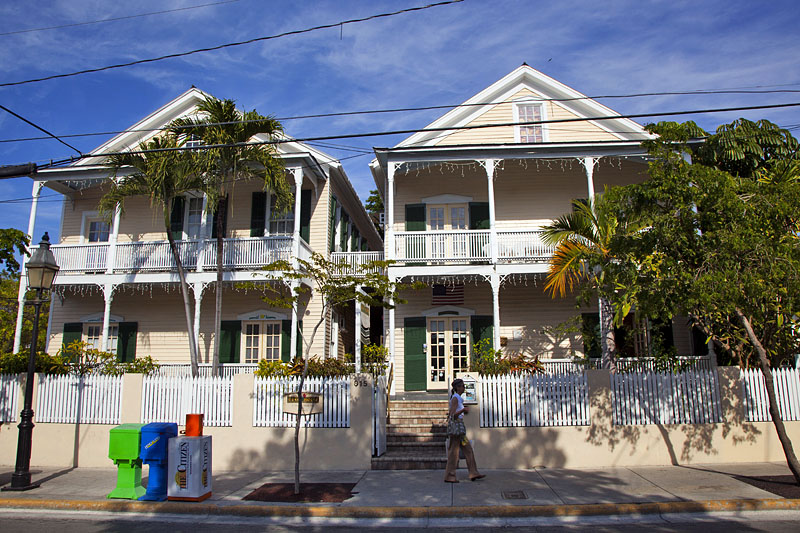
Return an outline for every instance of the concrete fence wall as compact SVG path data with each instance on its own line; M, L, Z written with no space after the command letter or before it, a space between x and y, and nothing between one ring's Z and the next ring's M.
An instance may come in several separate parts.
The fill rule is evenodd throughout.
M672 424L616 425L613 421L611 375L603 370L587 371L590 423L583 426L481 428L478 405L465 419L469 437L473 442L480 468L585 467L776 461L785 459L772 422L747 422L739 368L719 368L721 422L712 424ZM234 377L233 421L231 427L205 427L204 434L213 436L213 466L215 470L292 470L294 466L294 428L254 427L253 406L254 375L241 374ZM372 382L369 376L362 375L351 381L350 428L300 428L301 469L312 470L369 470L372 447ZM113 425L37 423L33 433L32 467L109 467L113 464L108 458L108 435ZM124 375L122 408L120 423L141 422L142 375ZM14 465L18 434L16 423L0 423L0 465ZM785 423L796 448L800 446L800 421ZM18 404L21 408L24 383L21 379Z
M292 470L294 466L294 428L254 427L253 374L235 375L231 427L204 427L204 435L212 435L213 455L213 468L218 471L231 470ZM314 470L362 470L370 468L372 444L372 380L370 376L360 375L351 381L350 428L300 428L301 469ZM115 425L42 423L37 422L33 432L31 467L110 467L114 464L108 457L109 431ZM122 407L120 423L141 423L143 376L139 374L124 375ZM15 465L18 431L16 423L0 423L0 465ZM24 378L19 387L19 405L21 410L24 387ZM38 395L34 388L34 414ZM38 386L38 379L34 380L34 387Z
M588 370L587 374L590 411L590 426L481 428L477 408L465 417L468 436L474 443L477 462L481 468L588 467L776 461L786 461L772 422L748 422L745 417L742 382L737 367L720 367L719 372L721 422L712 424L674 424L614 425L611 378L607 370ZM785 422L786 428L796 448L800 445L800 422Z

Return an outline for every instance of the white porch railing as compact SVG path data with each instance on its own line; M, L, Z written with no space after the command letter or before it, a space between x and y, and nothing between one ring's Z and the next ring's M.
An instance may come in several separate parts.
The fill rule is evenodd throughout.
M489 376L480 376L480 418L481 427L546 426L566 426L589 425L590 419L589 412L588 389L586 373L566 375L550 375L536 374Z
M87 376L63 375L48 376L40 374L38 385L38 400L35 415L35 421L41 423L119 424L122 398L122 376L91 375Z
M744 392L744 403L746 420L750 422L763 422L772 421L772 417L769 411L769 400L767 396L765 381L762 372L757 369L744 369L741 373ZM779 411L783 420L788 421L795 421L800 420L800 373L798 369L786 368L772 369Z
M191 377L191 365L188 363L161 363L158 370L153 374L166 377ZM225 363L220 365L219 377L231 377L238 374L253 374L258 367L258 364L231 364ZM200 377L212 377L212 365L208 363L202 363L198 365Z
M341 274L346 275L351 275L364 273L359 269L373 261L383 261L383 252L371 252L335 252L331 254L331 261L335 263L342 263L348 265L342 269ZM370 272L377 272L381 269L373 269Z
M421 262L432 263L478 261L487 261L491 258L489 230L464 230L444 231L399 232L395 234L395 260L403 262Z
M204 417L203 424L209 426L232 426L232 413L233 381L232 377L201 377L195 378L185 377L145 376L143 381L141 421L145 424L153 422L170 422L184 425L187 413L202 413Z
M292 236L271 236L224 240L223 261L225 269L257 269L276 260L290 260L292 251ZM139 242L121 242L116 245L113 271L118 273L141 272L167 272L175 270L175 265L168 241L143 241ZM87 273L106 272L108 265L109 243L91 243L76 245L55 245L51 248L62 273ZM189 271L197 270L199 262L200 269L214 270L216 265L216 239L179 241L177 245L183 267ZM301 240L299 254L301 258L310 259L311 251L307 244Z
M19 395L22 378L22 374L0 374L0 423L4 422L9 423L17 421Z
M549 261L555 249L553 246L545 245L542 239L542 231L531 230L527 231L497 231L498 245L498 259L502 261L512 261L545 262Z
M303 391L322 393L323 412L317 415L303 416L301 423L303 427L330 428L341 428L350 427L350 377L336 377L334 378L307 378L304 383ZM293 414L284 413L282 409L283 395L290 392L296 392L299 382L299 378L255 378L254 383L254 409L253 426L260 427L294 427L296 423L296 418Z
M613 423L617 425L662 424L700 424L721 422L721 413L718 377L716 371L700 370L691 370L676 374L670 373L637 372L612 374Z

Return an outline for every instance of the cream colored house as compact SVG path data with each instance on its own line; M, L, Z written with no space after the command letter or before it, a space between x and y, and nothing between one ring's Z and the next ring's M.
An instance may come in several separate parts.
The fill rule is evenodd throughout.
M406 293L409 303L387 314L388 344L393 355L395 392L445 390L456 372L467 369L474 343L485 338L507 353L521 353L548 359L584 354L581 332L558 336L549 328L578 315L586 326L596 319L596 309L576 309L574 297L554 299L542 290L552 250L542 243L541 228L571 209L572 200L592 198L607 186L643 181L647 176L646 154L639 143L651 136L638 124L527 65L523 65L393 148L378 148L370 168L385 204L385 257L396 262L387 270L391 279L425 282L431 288ZM681 355L703 350L704 346L692 346L691 333L682 321L659 326ZM632 341L630 350L637 355L647 355L649 329Z
M189 357L185 314L174 263L167 242L160 208L154 209L145 197L127 200L125 214L116 213L111 224L99 217L97 207L109 174L101 157L90 157L66 167L44 170L35 174L29 232L33 236L38 197L45 187L64 195L60 242L51 247L60 266L55 288L48 331L48 353L55 353L65 344L79 339L118 354L121 359L149 355L163 363L188 363ZM294 192L294 210L285 214L274 213L272 197L255 181L242 181L232 186L227 197L221 349L221 363L252 364L262 360L290 359L298 353L303 323L314 325L322 313L319 299L313 296L294 310L270 308L259 298L259 291L239 289L237 282L277 283L261 267L277 259L309 258L312 252L361 256L371 250L382 250L382 242L339 162L311 146L287 139L277 147L286 169L286 180ZM198 340L201 364L211 362L213 346L216 245L204 195L191 193L175 202L170 215L193 296L194 334ZM93 151L98 154L131 150L158 133L170 121L196 112L196 106L206 95L194 87ZM311 348L311 354L326 357L357 349L353 316L338 316L335 311ZM15 351L19 349L21 314L18 321ZM256 135L257 142L269 139Z

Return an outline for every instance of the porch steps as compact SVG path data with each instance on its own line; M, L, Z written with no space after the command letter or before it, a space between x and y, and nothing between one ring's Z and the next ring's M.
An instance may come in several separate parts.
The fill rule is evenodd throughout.
M410 400L399 399L390 401L387 423L387 452L383 455L372 459L372 470L417 470L444 469L446 465L446 454L445 450L446 430L447 400L438 398L429 400L416 399Z

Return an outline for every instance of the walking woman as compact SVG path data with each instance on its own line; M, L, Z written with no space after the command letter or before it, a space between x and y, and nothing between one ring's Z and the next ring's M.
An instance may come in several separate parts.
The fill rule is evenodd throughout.
M486 477L479 473L477 467L472 447L466 435L466 431L463 420L464 415L469 413L469 409L464 405L462 395L465 389L463 379L457 379L452 382L452 389L449 404L448 435L449 443L448 456L444 481L448 483L459 483L456 474L459 458L459 452L463 449L469 473L470 482Z

